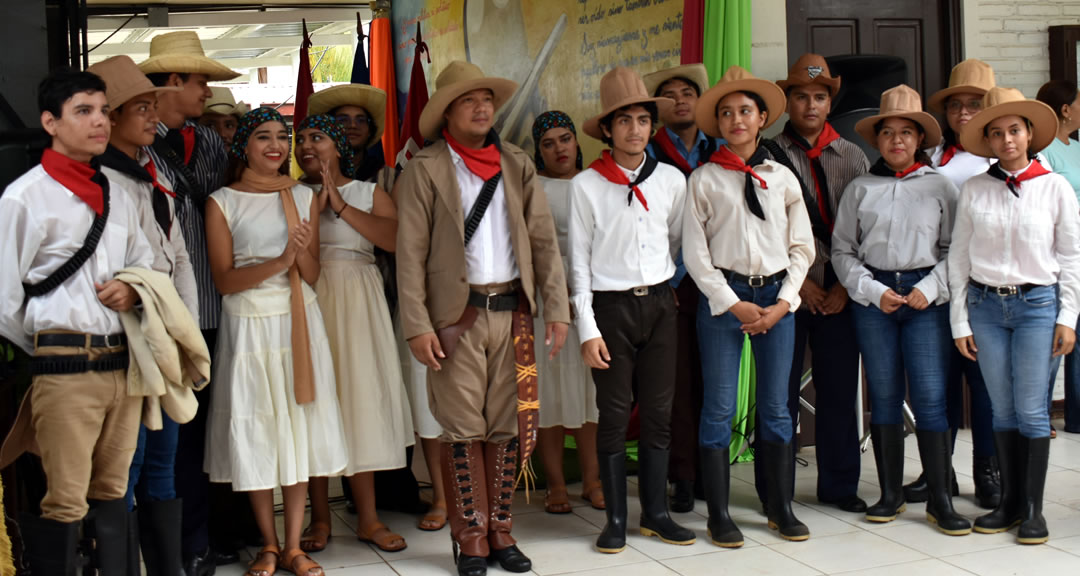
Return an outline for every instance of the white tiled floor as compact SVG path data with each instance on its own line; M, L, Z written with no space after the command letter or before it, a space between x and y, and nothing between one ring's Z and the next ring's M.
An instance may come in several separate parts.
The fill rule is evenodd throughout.
M811 540L799 543L785 542L768 530L752 484L752 464L737 465L733 470L731 511L746 538L743 549L723 550L706 541L706 504L699 500L694 513L674 515L678 521L698 532L699 542L685 547L668 545L637 535L636 478L630 477L629 516L631 527L626 551L612 556L594 552L592 545L604 522L604 514L575 499L573 515L557 516L543 513L541 491L527 504L519 491L514 508L514 535L523 551L533 559L534 573L543 576L561 574L638 576L687 575L768 575L865 574L907 576L996 575L1080 575L1080 435L1061 433L1051 444L1051 463L1047 481L1045 511L1052 538L1047 545L1030 547L1015 545L1015 532L995 535L944 536L926 524L923 504L910 505L897 521L882 525L868 524L861 516L818 504L814 496L816 476L814 451L811 447L799 453L811 466L797 470L795 514L811 528ZM416 529L416 517L384 512L381 519L406 538L409 548L397 553L381 553L349 536L356 519L337 506L331 543L327 550L312 556L325 567L327 576L394 575L413 576L454 574L448 529L433 534ZM956 450L955 463L962 495L954 500L957 511L971 519L981 512L972 502L970 433L961 431ZM875 466L871 452L863 455L860 495L871 503L878 495ZM920 469L913 435L907 445L906 479L914 479ZM243 564L219 567L220 576L241 576L245 570ZM489 574L508 574L493 565ZM580 494L580 486L570 486L571 495Z

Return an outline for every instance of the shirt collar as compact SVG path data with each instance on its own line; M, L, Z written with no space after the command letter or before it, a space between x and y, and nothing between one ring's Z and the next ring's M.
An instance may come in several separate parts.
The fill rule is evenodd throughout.
M617 164L620 170L622 170L627 177L631 182L635 181L640 173L647 159L647 154L644 154L641 163L637 167L632 170L625 169L621 164Z
M684 143L678 135L668 127L664 125L664 130L666 130L670 140L675 144L677 148L685 157L688 152ZM708 143L708 138L700 128L697 132L697 136L694 143L694 149L698 148L703 142Z

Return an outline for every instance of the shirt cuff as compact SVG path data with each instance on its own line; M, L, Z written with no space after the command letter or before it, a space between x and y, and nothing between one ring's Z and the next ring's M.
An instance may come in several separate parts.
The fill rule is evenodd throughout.
M801 302L799 295L799 287L794 286L794 283L789 281L785 281L778 293L777 300L783 300L789 303L789 311L793 313L797 310Z
M969 322L965 321L951 324L951 331L953 340L973 335Z
M880 309L882 296L890 289L887 286L873 279L867 287L865 293L868 300L867 304L872 305Z
M597 326L594 316L591 309L586 314L580 315L576 320L581 344L589 340L603 337Z
M720 289L717 294L708 297L710 307L710 311L713 316L718 316L724 314L733 306L741 300L728 285L724 285Z
M925 297L930 306L934 304L938 298L939 292L937 282L932 274L926 276L915 285L914 288L919 289Z
M1080 312L1062 307L1059 311L1056 324L1062 325L1071 328L1075 330L1077 326L1078 316Z

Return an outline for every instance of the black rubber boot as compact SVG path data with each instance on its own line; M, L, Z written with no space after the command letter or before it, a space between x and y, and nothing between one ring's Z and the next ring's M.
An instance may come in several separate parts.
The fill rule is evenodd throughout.
M21 521L21 527L24 538L25 554L24 563L28 565L33 576L72 576L78 567L77 549L79 541L79 533L81 522L65 523L37 517L24 516Z
M995 509L1001 500L1001 489L998 465L994 457L988 458L975 458L973 462L973 478L975 486L975 501L978 506L985 509Z
M866 512L866 519L871 522L883 523L892 521L906 509L905 500L906 490L902 489L904 454L904 425L879 425L871 424L871 436L881 496L877 503L870 506Z
M808 539L810 535L808 527L796 518L791 507L793 488L794 464L794 448L792 443L779 444L768 442L762 442L764 449L764 462L769 479L768 492L768 525L770 529L776 530L783 539L791 541L803 541Z
M684 513L693 511L695 505L694 486L694 482L687 480L676 480L673 484L674 490L671 498L670 507L673 512Z
M1000 476L1000 501L993 511L977 518L974 523L974 530L979 533L992 534L1007 531L1020 523L1020 509L1023 463L1020 459L1019 450L1020 435L1017 430L994 431L995 450Z
M665 543L680 545L691 545L697 540L694 532L681 526L671 519L668 509L666 492L669 451L639 447L639 497L641 504L640 533L645 536L655 536Z
M926 515L929 522L937 526L940 531L948 535L957 536L971 534L971 523L954 511L950 489L952 482L952 473L950 444L950 434L948 430L939 432L918 429L916 432L921 460L929 490L929 499L926 506Z
M925 472L922 472L914 481L903 486L903 493L905 502L917 503L926 502L928 498L928 487Z
M128 511L127 538L127 552L128 556L127 563L128 567L127 576L142 576L140 564L141 560L140 555L140 528L137 511Z
M1024 478L1020 504L1020 513L1021 521L1018 531L1017 541L1022 544L1040 544L1048 542L1049 534L1046 522L1042 512L1044 491L1048 465L1050 437L1027 438L1020 436L1021 452L1026 458L1020 461L1024 466L1022 473Z
M744 545L743 535L729 515L730 477L730 456L729 447L719 450L701 447L702 474L708 508L708 535L713 544L725 548L737 548Z
M185 576L181 548L182 499L174 499L166 501L147 503L139 506L139 519L142 550L148 576Z
M626 546L627 512L627 489L625 451L612 453L598 453L598 465L600 478L606 506L605 510L607 522L596 542L596 548L599 552L611 554L622 552Z
M89 518L94 542L93 562L100 576L126 576L128 572L128 519L129 513L126 502L122 499L108 501L88 500L90 508Z

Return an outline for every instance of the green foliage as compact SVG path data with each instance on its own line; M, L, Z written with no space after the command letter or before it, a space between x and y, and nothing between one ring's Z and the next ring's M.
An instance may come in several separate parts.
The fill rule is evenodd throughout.
M339 82L350 82L351 76L354 52L350 46L335 46L331 47L311 47L309 56L312 69L312 79L314 83Z

